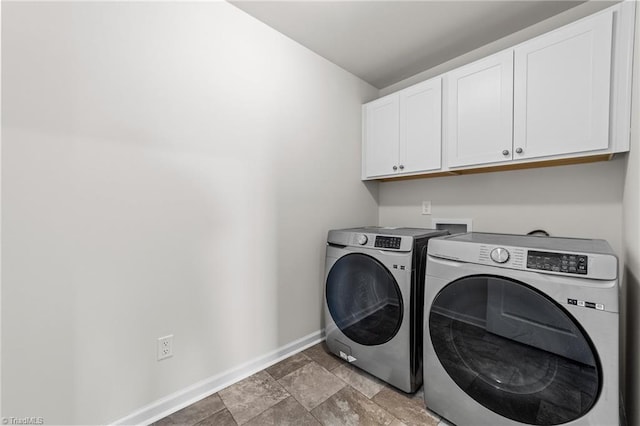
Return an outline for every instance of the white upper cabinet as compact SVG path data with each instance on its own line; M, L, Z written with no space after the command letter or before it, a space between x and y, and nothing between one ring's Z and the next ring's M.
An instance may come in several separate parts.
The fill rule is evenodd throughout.
M454 70L447 75L446 88L447 95L446 120L448 166L455 167L511 160L512 140L513 96L513 54L511 50L491 56Z
M365 138L364 151L365 151L363 168L365 177L388 175L394 173L398 168L399 126L399 94L393 94L364 105L364 126Z
M521 159L602 150L609 148L609 128L612 44L612 11L586 19L526 42L515 48L514 107L514 120L513 159Z
M363 180L422 174L458 174L491 169L495 170L548 165L604 160L612 158L613 154L628 151L631 122L631 90L636 2L624 1L609 8L523 42L505 50L452 70L444 74L364 105Z
M414 86L400 92L400 136L399 167L401 172L410 173L421 171L437 170L441 168L441 106L442 102L441 79L436 78Z
M436 170L441 167L441 78L436 78L416 85L364 105L363 178L381 177Z

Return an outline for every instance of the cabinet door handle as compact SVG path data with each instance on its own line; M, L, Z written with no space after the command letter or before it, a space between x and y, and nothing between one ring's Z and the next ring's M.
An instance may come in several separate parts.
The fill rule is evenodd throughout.
M404 169L404 165L400 165L399 167L401 171L402 170Z
M394 165L393 168L394 172L395 171L399 168L398 167Z
M510 150L503 150L502 153L504 156L508 156L510 152L508 151Z
M523 149L519 147L516 149L516 153L520 154L523 153Z

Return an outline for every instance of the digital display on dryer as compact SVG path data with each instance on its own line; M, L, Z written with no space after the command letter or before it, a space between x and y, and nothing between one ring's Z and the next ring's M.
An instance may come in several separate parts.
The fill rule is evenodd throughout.
M527 268L529 269L544 270L556 272L560 272L574 274L586 275L588 270L588 256L575 254L557 253L534 251L528 251L527 256Z
M396 249L400 249L401 245L401 237L376 236L374 247L379 248Z

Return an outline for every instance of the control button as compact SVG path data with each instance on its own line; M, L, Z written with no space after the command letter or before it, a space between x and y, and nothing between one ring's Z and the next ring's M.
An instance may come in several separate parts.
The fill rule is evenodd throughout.
M368 237L364 234L360 234L359 236L358 234L357 240L358 244L363 245L365 245L368 241Z
M496 248L491 251L490 256L493 261L497 263L504 263L508 261L509 259L509 253L506 249L502 248Z
M393 249L401 249L401 237L376 236L375 240L374 247L378 248Z
M585 302L583 301L578 300L577 303L577 305L583 307L585 306Z
M604 310L604 305L599 303L596 303L595 305L595 309L600 310Z

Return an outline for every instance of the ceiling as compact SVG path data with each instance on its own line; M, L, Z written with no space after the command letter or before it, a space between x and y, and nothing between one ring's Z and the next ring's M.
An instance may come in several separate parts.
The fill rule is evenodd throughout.
M237 7L313 51L378 88L383 88L520 30L583 3L576 0L566 1L375 1L230 1Z

